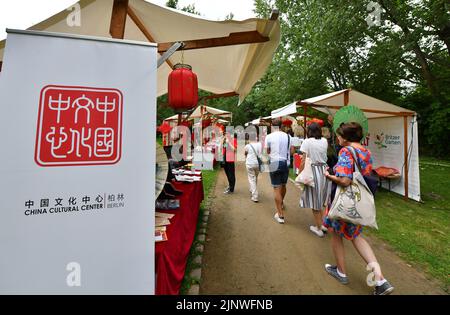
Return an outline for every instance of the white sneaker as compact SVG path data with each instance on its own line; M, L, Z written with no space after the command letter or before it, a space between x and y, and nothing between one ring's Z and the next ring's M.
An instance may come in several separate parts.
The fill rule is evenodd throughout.
M251 200L256 203L258 202L258 199L257 198L253 198L252 196Z
M324 237L324 235L323 231L319 229L315 226L310 226L310 228L311 232L312 232L318 236L320 237Z
M279 217L278 211L276 214L275 212L274 218L278 223L283 224L285 223L284 218L285 217Z

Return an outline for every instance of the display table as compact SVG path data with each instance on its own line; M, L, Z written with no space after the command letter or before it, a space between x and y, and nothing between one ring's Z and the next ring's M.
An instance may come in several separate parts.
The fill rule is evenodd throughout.
M184 191L180 198L180 208L175 210L160 210L156 209L156 211L175 214L175 216L170 220L171 224L167 226L167 234L168 240L163 242L159 242L155 244L155 260L156 282L156 295L178 295L184 275L188 257L195 236L200 205L204 197L202 180L201 182L185 183L175 182L174 185L177 190Z

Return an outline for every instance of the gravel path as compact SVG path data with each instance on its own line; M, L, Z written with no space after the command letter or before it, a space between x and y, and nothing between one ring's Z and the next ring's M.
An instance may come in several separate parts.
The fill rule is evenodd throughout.
M268 174L262 174L259 181L260 203L251 202L245 166L241 164L236 167L237 183L235 193L231 195L224 195L223 191L227 184L225 174L221 170L213 197L207 232L207 241L205 247L200 294L253 294L257 295L290 294L371 294L372 290L366 283L367 273L364 262L353 248L350 242L346 242L346 260L350 285L341 285L324 271L324 263L334 263L329 236L321 239L311 233L308 228L313 222L311 211L298 207L299 189L289 181L285 203L287 209L285 214L286 222L283 226L273 219L274 205ZM386 277L396 288L393 294L445 294L436 281L428 279L421 273L409 266L381 241L369 239Z

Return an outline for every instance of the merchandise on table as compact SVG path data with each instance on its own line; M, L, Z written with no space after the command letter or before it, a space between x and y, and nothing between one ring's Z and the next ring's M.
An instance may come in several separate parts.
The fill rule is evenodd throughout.
M173 217L175 214L164 213L160 212L155 212L155 216L158 217L166 218L169 219L173 218Z
M155 242L167 241L168 239L166 231L159 231L155 230Z
M180 203L179 200L175 199L162 199L156 201L156 208L162 210L174 210L179 208L180 207Z
M170 223L169 219L157 217L155 217L155 226L163 226L170 225Z
M177 181L182 182L187 182L202 181L201 177L194 176L182 175L176 175L175 177Z
M160 227L155 227L155 231L167 231L167 227L165 226L158 226Z

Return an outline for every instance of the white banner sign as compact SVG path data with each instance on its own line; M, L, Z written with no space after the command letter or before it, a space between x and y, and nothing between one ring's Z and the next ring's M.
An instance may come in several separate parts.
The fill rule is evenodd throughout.
M389 117L391 118L369 119L369 134L365 141L365 145L368 145L374 161L373 169L384 166L397 169L403 175L398 179L391 180L391 190L401 195L405 195L405 185L404 181L405 177L404 140L404 126L403 117ZM419 164L418 145L418 135L417 122L415 117L408 117L408 137L407 141L408 149L408 197L417 201L421 201L420 188ZM384 181L382 187L389 188L388 182Z
M0 294L154 294L154 194L155 172L156 70L156 46L152 44L113 41L71 36L61 36L32 32L13 32L8 35L0 84L0 137L2 152L0 156Z

